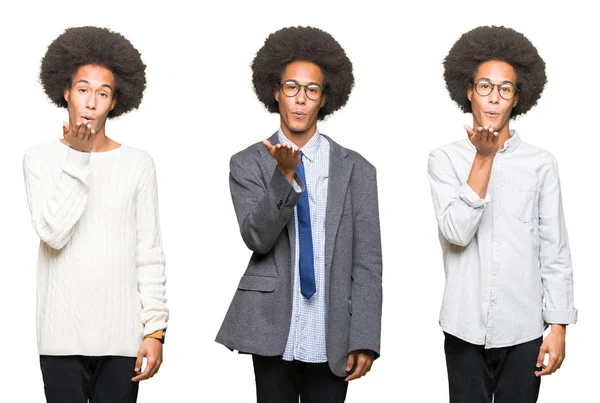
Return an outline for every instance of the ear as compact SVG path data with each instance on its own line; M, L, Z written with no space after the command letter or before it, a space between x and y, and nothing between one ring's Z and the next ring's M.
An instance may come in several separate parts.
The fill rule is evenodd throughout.
M466 94L469 101L472 101L472 96L473 88L471 84L469 84L467 90Z
M117 97L115 96L113 96L113 101L112 99L110 110L112 111L116 105L117 103Z
M323 94L322 98L321 96L320 108L323 108L326 102L327 96L326 94Z
M279 104L279 97L280 93L279 88L275 88L277 89L274 89L274 97Z
M69 102L68 100L70 92L70 88L65 88L63 95L64 95L64 98L67 103Z
M518 103L519 93L518 91L513 99L513 108L517 106Z

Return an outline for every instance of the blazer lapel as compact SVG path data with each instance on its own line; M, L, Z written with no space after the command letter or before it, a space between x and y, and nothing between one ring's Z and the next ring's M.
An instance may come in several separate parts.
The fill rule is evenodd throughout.
M325 254L326 284L329 284L329 273L331 265L336 237L343 209L345 197L348 187L349 181L353 166L353 162L347 159L348 151L337 144L328 137L324 136L330 143L329 179L325 227Z

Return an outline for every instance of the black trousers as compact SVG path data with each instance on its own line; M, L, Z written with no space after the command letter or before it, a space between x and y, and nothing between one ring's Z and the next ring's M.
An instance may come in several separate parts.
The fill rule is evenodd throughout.
M130 381L136 375L134 370L136 357L106 356L93 357L87 356L53 356L41 355L40 361L47 403L85 403L89 402L94 403L136 403L139 383Z
M470 403L491 402L494 395L494 403L535 403L538 398L540 383L540 378L535 376L537 358L542 341L542 337L529 342L502 348L485 349L480 345L474 345L449 334L445 333L445 350L451 403Z
M341 403L345 401L348 384L343 377L338 377L331 372L328 363L306 363L298 361L284 361L281 356L267 357L253 354L253 361L256 383L257 403L298 403L299 399L303 403Z

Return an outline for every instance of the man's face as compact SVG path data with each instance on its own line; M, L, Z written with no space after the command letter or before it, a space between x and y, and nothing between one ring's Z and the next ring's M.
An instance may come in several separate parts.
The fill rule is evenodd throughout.
M69 122L72 127L78 122L86 125L90 124L96 133L103 132L105 123L107 116L116 104L116 98L114 97L115 81L113 73L108 69L102 66L94 65L84 65L79 68L73 78L72 83L70 88L64 91L64 97L68 104Z
M479 67L473 81L483 83L483 87L487 90L494 86L488 96L483 96L478 93L472 84L468 86L467 96L471 103L474 122L474 128L487 126L492 128L500 134L503 133L508 134L508 126L512 109L517 105L518 99L518 92L515 92L514 97L510 99L503 99L511 96L510 85L500 89L504 97L500 96L498 86L505 84L511 84L516 88L516 73L513 67L508 63L501 61L492 60L482 63Z
M305 61L296 61L287 65L281 77L281 82L287 82L294 81L299 85L297 94L293 96L287 96L282 87L277 88L274 93L275 98L279 105L279 111L282 131L289 139L295 136L312 135L316 130L319 109L325 104L326 98L326 94L321 94L319 98L315 99L319 95L318 92L304 87L314 83L323 88L323 75L319 66L314 63ZM291 89L295 88L292 84Z

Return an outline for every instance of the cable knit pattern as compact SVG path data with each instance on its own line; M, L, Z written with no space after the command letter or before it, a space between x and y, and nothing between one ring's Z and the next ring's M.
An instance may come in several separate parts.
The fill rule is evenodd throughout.
M98 153L79 153L58 141L34 147L26 152L24 159L24 173L27 194L33 227L41 239L39 253L37 275L37 325L39 353L45 355L77 355L98 356L105 355L136 356L144 335L166 328L169 314L166 306L165 279L165 263L159 223L156 174L153 159L145 152L126 145L111 151Z

